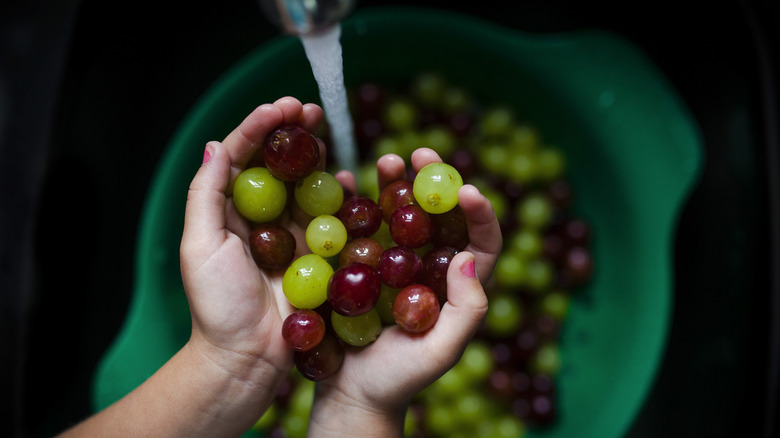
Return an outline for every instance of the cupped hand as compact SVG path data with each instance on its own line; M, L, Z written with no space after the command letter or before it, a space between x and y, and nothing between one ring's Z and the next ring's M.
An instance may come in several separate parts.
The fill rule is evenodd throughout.
M457 362L466 346L478 329L486 314L488 302L481 282L488 280L502 247L500 227L490 202L472 185L464 185L459 192L459 204L466 215L470 242L467 247L453 258L447 273L447 300L434 327L422 334L412 335L395 326L385 328L375 342L365 347L348 349L340 371L319 383L319 399L335 398L342 404L378 412L392 412L405 404L416 394L443 374ZM380 190L389 183L406 175L405 164L400 157L393 155L381 157L377 164ZM429 163L442 161L432 149L419 149L412 155L411 164L416 172ZM353 176L343 171L335 176L350 190L355 191Z
M222 367L239 374L259 363L267 364L283 373L290 369L292 354L280 334L284 318L293 310L282 293L281 281L284 271L266 271L258 268L252 257L247 243L251 225L239 216L232 202L232 184L240 172L251 165L266 136L280 124L296 124L313 133L324 117L321 108L312 104L304 105L295 98L285 97L273 103L259 106L248 116L221 142L207 143L203 163L189 187L181 249L181 272L192 316L193 331L190 343L201 349ZM286 211L280 221L295 235L298 242L302 242L303 230ZM298 243L295 256L301 256L304 248Z

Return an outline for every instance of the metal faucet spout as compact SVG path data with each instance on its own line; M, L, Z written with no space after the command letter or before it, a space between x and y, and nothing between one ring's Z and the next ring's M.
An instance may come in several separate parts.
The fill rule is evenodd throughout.
M295 35L305 35L318 33L335 25L348 15L354 6L355 0L259 0L262 9L269 19L285 33Z

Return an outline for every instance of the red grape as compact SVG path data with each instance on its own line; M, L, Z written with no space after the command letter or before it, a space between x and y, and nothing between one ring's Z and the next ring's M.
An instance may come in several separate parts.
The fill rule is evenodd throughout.
M379 205L370 198L363 196L355 195L345 199L342 206L339 210L336 215L343 223L350 237L370 237L378 230L382 222L383 218Z
M371 82L367 82L357 86L354 92L354 101L356 112L362 115L370 115L375 116L381 114L385 101L386 92L383 86L377 83Z
M275 270L282 269L288 266L293 259L296 246L296 242L292 233L287 229L279 225L272 223L264 223L257 225L252 229L248 240L251 253L256 263L259 267L271 270Z
M405 179L399 179L389 184L381 191L378 199L378 203L384 219L389 223L392 215L399 206L406 205L413 205L417 203L413 193L413 183Z
M397 208L392 215L389 223L390 233L394 241L399 245L407 246L411 248L419 248L430 242L433 234L433 225L429 214L417 205L404 205Z
M294 362L297 369L302 376L313 381L318 381L326 378L337 372L340 368L344 358L345 350L340 340L332 333L326 332L319 344L309 350L303 351L296 351L294 354Z
M404 246L396 246L387 249L381 254L377 263L377 269L383 282L387 285L394 288L401 288L418 281L418 276L422 270L423 266L422 260L411 248Z
M339 266L342 267L355 262L361 262L376 268L379 258L384 251L382 245L375 240L365 237L360 237L347 242L339 255Z
M453 209L441 214L430 215L434 230L431 240L435 246L448 246L460 251L464 249L469 243L469 238L466 219L465 215L460 207L456 205Z
M567 274L572 282L573 286L580 286L589 281L592 275L593 267L592 257L589 250L580 246L575 246L566 253L564 264L564 270Z
M279 127L266 137L263 147L263 156L265 164L272 175L284 181L295 182L307 176L315 170L320 160L320 150L316 137L301 127L293 125L284 125Z
M447 273L450 263L457 252L453 247L437 247L425 254L422 258L422 271L420 275L422 283L430 287L436 294L440 303L443 304L447 299Z
M585 246L589 244L591 232L589 224L580 219L573 218L563 222L561 226L562 228L563 236L569 246Z
M423 333L432 327L437 320L440 312L440 308L438 299L435 293L430 287L419 284L413 284L402 289L395 298L393 305L393 316L397 324L404 330L411 333Z
M465 148L461 148L454 151L452 155L448 158L448 163L454 167L462 176L466 180L477 174L477 163L476 158L470 150Z
M291 348L296 351L306 351L316 346L323 339L326 329L325 321L321 315L314 310L304 309L299 309L288 316L285 320L282 327L282 336Z
M345 316L356 316L367 312L373 308L378 300L381 290L381 279L376 269L366 264L358 262L340 268L334 272L329 282L328 291L328 299L333 311Z

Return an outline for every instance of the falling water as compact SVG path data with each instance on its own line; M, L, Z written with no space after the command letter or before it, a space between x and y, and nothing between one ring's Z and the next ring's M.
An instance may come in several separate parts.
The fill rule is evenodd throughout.
M357 168L357 154L352 121L348 106L346 87L344 83L342 49L340 41L341 29L340 25L336 25L331 28L315 35L302 35L301 39L307 57L311 65L312 71L319 88L319 92L326 118L329 125L334 146L334 154L339 168L355 172Z

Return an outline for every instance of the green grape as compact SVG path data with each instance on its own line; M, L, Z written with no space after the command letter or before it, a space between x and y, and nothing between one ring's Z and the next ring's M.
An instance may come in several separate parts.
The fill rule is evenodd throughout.
M447 88L447 84L443 76L437 73L431 72L426 72L418 75L413 81L411 85L411 93L414 98L424 106L429 107L438 107Z
M537 177L538 167L536 158L534 154L524 153L509 153L507 157L506 168L506 172L507 177L513 180L524 184L528 184L534 181Z
M432 125L422 132L420 141L421 145L425 146L435 151L441 158L445 160L452 154L456 147L456 140L452 131L448 127L437 125Z
M561 355L557 343L553 342L546 342L539 347L531 359L531 368L538 373L550 375L554 375L558 373L561 367Z
M540 229L549 224L553 217L554 211L554 207L550 198L541 192L529 193L517 206L517 216L521 224L532 229Z
M460 367L452 367L431 385L431 393L429 394L432 398L445 399L454 398L463 393L469 387L469 378L465 375L465 371Z
M502 138L508 136L511 132L515 124L513 111L509 107L503 106L496 106L486 110L479 121L479 126L483 135L488 138Z
M293 413L308 418L312 408L312 404L314 397L315 387L314 382L306 379L300 378L297 382L295 387L290 397L288 406L288 410Z
M526 274L527 284L532 290L539 291L544 291L549 288L552 283L555 271L555 269L549 261L539 258L536 258L529 260L526 266Z
M570 303L570 299L569 295L562 291L554 290L543 296L539 302L539 312L552 316L557 321L563 321L566 316L567 315Z
M509 213L509 201L506 195L501 191L495 189L485 182L483 181L475 180L470 182L477 187L482 194L489 200L500 223L504 221Z
M524 423L518 418L508 414L506 414L492 420L492 430L489 435L480 435L483 436L488 436L492 438L523 438L526 434L526 428Z
M418 121L419 117L417 108L409 99L401 97L396 97L387 103L382 117L386 127L392 131L402 131L414 129Z
M345 226L337 217L330 215L320 215L311 220L306 229L305 236L306 243L312 252L325 258L334 256L339 254L344 247L347 241L348 234Z
M493 356L490 348L487 343L475 339L468 344L460 360L456 366L462 369L470 381L475 382L480 382L485 380L490 374L494 366Z
M435 403L427 405L425 412L425 419L424 421L426 428L433 432L434 436L451 436L459 426L457 422L456 413L451 407L440 403Z
M331 325L338 336L346 343L355 346L361 347L369 344L375 341L380 334L383 327L377 309L373 308L367 312L357 316L345 316L333 311L331 314Z
M255 431L261 432L270 428L277 420L279 416L279 409L276 403L272 403L268 408L256 422L251 429Z
M463 88L452 86L447 89L443 95L440 109L444 114L451 115L460 111L466 111L471 104L471 98L467 92Z
M299 206L308 214L315 217L321 215L333 215L338 211L342 204L343 200L343 188L336 178L330 173L323 171L314 171L310 175L296 183L294 194L296 200Z
M537 173L539 178L547 182L556 180L562 178L565 172L566 163L564 154L559 149L551 147L544 147L537 154L536 163L537 161Z
M289 302L298 309L314 309L325 302L327 298L328 283L334 271L329 262L317 254L306 254L293 261L284 274L282 285L283 291Z
M406 152L399 136L397 135L384 135L375 141L374 145L373 147L375 160L385 155L392 154L403 156Z
M485 395L473 390L469 390L459 396L455 403L455 410L457 414L458 422L465 426L470 426L473 428L484 418L489 417L492 410L492 405ZM474 436L470 434L468 436Z
M525 153L532 153L537 150L539 143L539 136L537 130L533 127L527 124L520 123L512 128L508 140L509 146L513 151Z
M288 411L282 418L280 423L286 438L305 438L307 433L308 425L308 417Z
M428 164L419 171L414 179L413 188L414 196L421 208L427 212L433 214L439 214L447 212L456 206L458 202L458 191L463 185L463 181L461 176L455 168L448 164L441 162Z
M408 407L404 418L403 437L409 437L414 436L420 427L420 423L414 410L412 407Z
M233 188L233 202L238 212L247 219L253 222L260 223L272 221L278 217L286 206L287 192L284 182L274 177L265 167L252 167L241 172L235 180Z
M504 287L517 287L525 285L528 276L527 271L527 258L515 251L509 250L499 255L494 268L494 276L498 285Z
M303 379L299 379L290 396L286 411L282 417L280 423L285 432L285 436L290 437L302 438L306 436L309 418L311 412L315 389L314 382Z
M366 164L359 167L356 177L358 186L359 194L368 197L374 201L378 200L379 194L377 166L373 164Z
M379 228L370 238L374 240L381 244L384 250L392 247L397 246L393 239L389 229L389 225L386 221L382 221Z
M406 162L410 161L412 153L417 149L423 145L423 138L421 134L415 130L405 130L397 134L399 145L399 151L398 155Z
M497 175L505 175L509 159L509 155L508 151L502 143L497 143L491 142L480 146L477 152L477 156L482 167L489 173Z
M392 309L393 303L400 290L399 288L393 288L383 283L378 301L374 307L377 311L383 324L388 325L396 324L392 314Z
M501 293L492 298L485 320L486 327L488 332L496 336L503 336L510 335L517 332L522 322L523 316L523 311L521 302L515 297L506 293Z
M526 228L522 228L510 236L507 250L529 258L537 256L542 252L544 244L541 234L536 230Z

